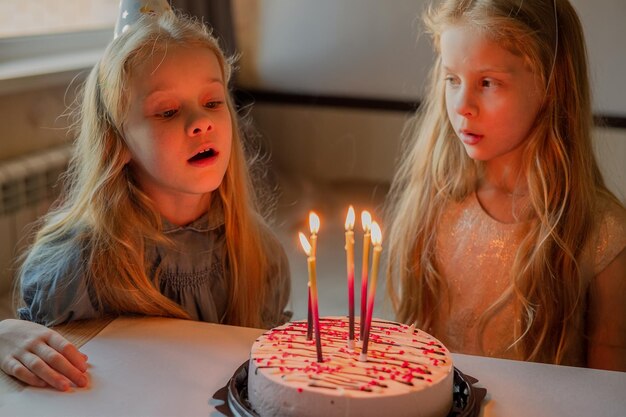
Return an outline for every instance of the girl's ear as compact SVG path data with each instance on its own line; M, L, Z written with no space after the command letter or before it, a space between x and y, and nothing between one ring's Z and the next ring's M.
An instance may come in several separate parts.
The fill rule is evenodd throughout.
M124 165L128 164L131 161L132 157L131 153L126 142L124 133L124 129L123 125L117 130L117 135L119 139L123 144L122 158L124 162Z
M131 160L131 154L128 148L126 146L123 151L122 157L124 162L124 165L128 164Z

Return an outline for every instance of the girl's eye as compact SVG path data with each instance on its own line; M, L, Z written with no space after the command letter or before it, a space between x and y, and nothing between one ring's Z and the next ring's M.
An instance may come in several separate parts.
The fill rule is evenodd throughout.
M498 84L494 81L496 80L488 79L483 79L481 82L481 86L487 88L494 87Z
M453 86L456 86L460 83L458 78L453 76L446 76L445 79L446 84Z
M210 101L205 104L205 107L211 109L215 109L221 106L223 102L219 101Z
M159 113L156 115L159 117L166 118L170 118L174 116L177 112L178 111L174 109L170 109Z

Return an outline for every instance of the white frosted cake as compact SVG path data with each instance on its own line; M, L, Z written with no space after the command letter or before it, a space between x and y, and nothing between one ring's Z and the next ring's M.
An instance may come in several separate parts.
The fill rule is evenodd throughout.
M262 417L295 416L301 417L312 416L348 416L439 417L448 415L451 409L453 392L453 364L449 352L437 339L418 329L393 322L373 319L366 363L359 361L361 342L356 341L354 350L347 347L348 321L346 317L329 317L320 319L323 362L317 362L315 339L306 341L307 321L290 322L265 333L254 342L250 355L248 379L248 398L253 410Z

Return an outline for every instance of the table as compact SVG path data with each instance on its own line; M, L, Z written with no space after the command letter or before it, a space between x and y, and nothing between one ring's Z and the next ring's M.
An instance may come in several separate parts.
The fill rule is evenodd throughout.
M80 350L89 355L89 387L63 392L29 387L0 395L0 416L8 416L221 416L222 401L213 397L228 381L235 371L248 357L250 346L263 330L173 319L144 317L140 318L119 318L111 322L85 344ZM487 388L488 393L480 415L513 417L522 416L583 416L624 417L626 413L626 373L522 362L457 354L453 354L455 366L463 372L479 379L478 385Z

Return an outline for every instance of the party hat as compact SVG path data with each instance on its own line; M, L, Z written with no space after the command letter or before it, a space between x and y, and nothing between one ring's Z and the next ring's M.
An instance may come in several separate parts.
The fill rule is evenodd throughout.
M120 0L119 13L114 32L114 38L116 38L126 31L134 23L143 15L149 15L158 16L164 13L173 12L167 0Z

